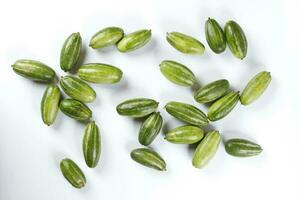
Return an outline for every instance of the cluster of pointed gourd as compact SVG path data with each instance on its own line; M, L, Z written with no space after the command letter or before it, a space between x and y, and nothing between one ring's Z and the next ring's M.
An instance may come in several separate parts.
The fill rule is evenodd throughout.
M168 131L165 136L166 140L172 143L181 144L190 144L199 143L194 154L192 163L195 168L203 168L211 159L217 151L221 138L220 132L215 130L205 134L201 127L207 126L210 120L212 122L222 119L232 111L239 101L244 105L248 105L257 99L265 90L271 81L270 72L262 71L252 78L243 91L241 95L236 91L230 90L230 85L227 79L216 80L198 89L194 95L194 99L199 103L207 103L211 104L206 115L203 111L193 105L181 102L168 102L164 107L169 114L187 124ZM149 146L159 133L162 126L163 120L159 112L155 112L159 103L152 99L140 98L126 100L117 106L117 112L121 115L128 116L136 118L147 117L141 126L138 138L140 145ZM235 57L242 59L246 57L247 51L247 42L246 37L241 27L234 21L227 22L223 31L216 20L210 18L206 21L205 28L206 40L212 51L218 54L224 52L227 45ZM194 74L189 68L182 64L171 60L163 60L160 65L160 71L168 80L178 85L188 87L192 87L196 84L197 80ZM195 38L185 34L177 32L168 33L166 38L170 45L179 51L186 54L200 55L204 53L205 47L200 41ZM225 146L226 152L233 156L244 157L254 156L260 154L262 149L258 144L244 139L234 138L225 142ZM162 171L166 170L166 163L162 157L151 148L139 148L132 150L131 155L132 159L141 164Z
M59 109L69 117L87 123L83 139L83 154L88 167L93 168L97 166L101 150L100 130L92 118L92 112L86 104L95 100L97 94L88 83L111 84L119 82L122 77L122 71L114 66L101 63L90 63L77 66L82 44L80 33L73 33L66 40L61 48L60 64L61 70L77 75L67 75L59 79L60 88L71 98L63 98L57 83L57 76L53 69L41 62L27 59L17 60L12 66L13 70L18 74L29 79L39 82L47 83L48 85L41 102L41 113L44 123L49 126L54 123ZM200 103L213 102L207 115L196 107L192 105L180 102L170 102L165 106L167 113L188 124L169 131L166 135L165 139L172 143L191 144L200 142L193 157L193 165L198 168L205 166L215 153L219 145L221 137L218 131L212 131L205 135L201 127L206 126L209 122L218 120L226 116L235 106L239 100L244 105L248 105L259 97L267 87L272 79L269 72L260 72L247 85L241 96L236 92L229 90L229 82L223 79L211 83L199 89L195 94L195 100ZM136 117L147 117L140 128L139 141L144 146L150 145L160 131L163 121L159 112L155 112L159 104L154 99L138 98L125 101L117 105L117 112L121 115ZM216 53L224 52L227 44L234 55L242 60L247 52L247 41L243 31L236 22L230 21L226 24L224 32L215 20L209 18L206 23L205 30L207 42L212 50ZM125 35L123 30L118 27L107 27L96 33L90 40L90 48L97 49L115 45L120 52L129 52L140 48L148 43L151 38L151 30L144 29ZM160 65L160 70L166 78L176 84L189 87L195 85L196 79L192 71L185 66L175 61L165 60ZM183 33L173 32L167 34L167 40L174 48L183 53L192 54L203 54L205 49L204 45L196 39ZM166 163L160 155L150 148L139 148L131 152L132 159L143 165L159 170L166 170ZM259 154L262 150L260 146L252 142L241 139L233 139L226 142L226 150L230 155L245 157ZM60 167L63 175L75 188L82 188L86 183L86 179L83 173L76 163L68 158L61 160Z

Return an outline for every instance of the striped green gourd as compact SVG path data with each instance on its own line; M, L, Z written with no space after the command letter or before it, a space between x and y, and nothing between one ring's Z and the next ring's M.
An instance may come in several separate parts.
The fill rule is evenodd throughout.
M83 140L83 145L82 145L85 161L88 167L92 168L96 167L99 161L100 156L101 152L101 141L100 132L98 127L94 121L93 121L86 125Z

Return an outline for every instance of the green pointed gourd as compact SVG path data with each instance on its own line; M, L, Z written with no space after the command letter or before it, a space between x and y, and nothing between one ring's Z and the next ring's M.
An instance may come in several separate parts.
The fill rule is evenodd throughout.
M185 125L178 127L171 130L166 133L165 138L168 141L172 143L179 144L193 144L199 142L204 136L204 131L198 127L190 125Z
M88 63L90 64L85 64L79 67L78 71L77 73L80 78L81 79L87 81L87 82L105 84L111 84L119 82L121 79L123 74L121 70L118 68L114 66L106 64L100 63Z
M222 79L210 83L204 86L195 92L194 97L195 100L199 103L208 103L216 100L221 97L228 91L230 86L228 81L224 79Z
M187 67L184 65L174 61L170 60L165 60L161 62L160 66L160 70L163 75L170 81L176 84L181 86L190 87L194 85L197 81L195 76L193 72Z
M62 47L60 57L60 66L63 71L67 72L75 70L76 66L77 61L78 62L80 55L82 39L81 38L80 33L76 32L78 33L72 33L65 41Z
M171 33L167 33L166 40L167 38L168 43L172 46L177 50L183 53L187 54L198 55L202 55L204 52L205 51L205 47L200 41L195 38L185 34L177 32L169 32Z
M88 167L92 168L96 167L99 161L100 156L101 152L101 141L100 132L98 127L94 121L87 124L87 125L85 129L83 140L83 145L82 145L85 161Z
M114 45L121 40L124 35L124 30L118 27L108 27L99 31L95 34L92 37L90 41L89 46L93 48L94 49L99 49L107 47Z
M60 83L61 87L66 94L72 98L85 103L89 103L95 100L96 96L96 93L91 86L90 87L87 83L76 77L68 75L66 75L60 79Z
M119 104L116 108L117 111L119 115L127 116L131 117L138 118L144 117L154 112L157 108L159 103L156 101L152 99L144 98L133 98L135 99L130 99L123 102Z
M92 111L83 103L77 100L73 99L63 99L60 103L60 110L66 115L76 120L84 122L88 121L92 116Z
M211 105L208 111L208 117L210 121L216 121L221 119L228 115L233 109L235 107L239 100L239 92L232 91L230 92L221 98L219 99Z
M166 111L171 115L179 120L192 125L199 126L205 126L209 123L207 117L203 111L192 105L180 102L176 102L172 101L174 102L168 102L165 107Z
M120 52L128 52L133 51L140 48L144 46L150 41L151 37L151 30L147 29L143 29L126 35L118 42L117 47Z
M56 85L50 84L52 85L48 85L48 86L44 93L41 103L41 114L43 122L48 126L54 123L59 109L59 105L61 96L61 93L59 87Z
M161 171L166 171L166 164L164 160L158 153L151 149L147 148L139 148L134 150L133 150L130 155L133 160L142 165L147 167Z
M262 71L253 77L249 82L243 91L240 97L240 101L242 104L243 105L248 105L255 101L262 95L269 85L271 81L272 78L270 72L264 71Z
M235 21L231 20L226 23L225 26L224 30L228 46L232 53L236 58L242 59L246 58L248 45L246 37L241 27Z
M66 158L67 159L63 159L60 163L60 168L63 175L68 182L74 187L79 189L85 186L86 182L86 180L85 176L79 167L75 162L70 159Z
M207 134L204 138L198 145L196 149L194 154L192 163L194 167L198 168L202 168L205 167L214 156L217 151L218 148L221 140L221 137L218 131L214 131L207 133Z
M262 151L263 150L260 145L257 144L248 140L238 138L234 138L234 139L227 140L225 143L225 149L227 153L233 156L240 157L249 157L259 155Z
M143 123L139 131L139 135L138 139L140 144L147 146L151 144L157 136L159 134L159 130L160 132L162 126L163 120L159 112L154 112L156 113L152 113Z
M55 71L51 68L43 63L38 61L26 59L20 59L22 60L17 60L12 66L13 69L15 73L21 76L34 81L39 82L46 83L50 83L54 82L56 75Z
M224 33L222 29L216 20L209 17L205 24L205 33L207 42L212 51L218 54L224 52L226 48L226 38Z

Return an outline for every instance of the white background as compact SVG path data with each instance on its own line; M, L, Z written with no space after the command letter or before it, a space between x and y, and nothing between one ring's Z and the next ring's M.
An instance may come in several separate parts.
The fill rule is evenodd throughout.
M0 4L0 64L1 68L0 89L1 98L0 109L1 126L0 131L0 200L69 200L124 199L129 200L174 199L300 199L299 188L300 181L299 82L300 8L298 0L261 0L243 1L225 0L145 1L137 0L115 1L79 1L3 0ZM161 172L143 167L132 161L129 155L131 150L140 146L137 139L140 122L117 114L114 106L126 99L136 97L146 97L153 98L160 102L160 109L164 118L164 131L182 124L168 115L162 108L167 101L176 100L193 104L206 111L207 108L193 101L192 90L169 83L161 74L158 65L163 59L173 59L186 65L193 70L202 85L220 78L227 78L235 90L242 90L251 77L262 70L270 71L273 79L267 91L258 101L247 107L239 105L223 120L216 122L212 126L220 131L224 139L240 137L252 140L260 144L264 150L261 156L243 159L232 157L225 153L223 143L208 166L201 170L193 168L191 163L194 147L170 144L163 140L162 133L151 146L163 156L167 163L167 172ZM10 66L18 59L25 58L39 60L54 68L59 76L64 75L59 66L59 55L62 44L68 35L78 31L83 37L84 56L80 63L97 62L108 63L119 67L123 70L124 76L121 82L115 85L93 85L98 95L96 101L89 105L94 113L94 118L100 127L102 138L102 152L99 165L94 169L89 169L85 164L81 149L84 126L60 113L54 125L49 127L43 124L40 115L40 100L45 89L44 85L34 83L14 74ZM249 43L248 56L242 61L234 58L227 48L225 53L217 55L210 50L205 40L204 23L208 17L215 18L223 26L227 20L234 19L241 25L245 32ZM88 41L94 33L107 26L120 26L128 33L139 29L152 28L153 38L147 46L134 52L126 54L119 53L114 47L98 51L88 48ZM196 37L207 46L204 56L183 55L172 48L164 39L167 31L179 31ZM80 190L71 187L61 174L59 167L60 160L66 157L73 159L83 170L87 179L87 186Z

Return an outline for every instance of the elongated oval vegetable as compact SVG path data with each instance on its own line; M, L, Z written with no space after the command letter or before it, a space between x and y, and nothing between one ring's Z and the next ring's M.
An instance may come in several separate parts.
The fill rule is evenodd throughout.
M231 112L238 102L239 100L239 92L236 92L232 91L230 92L215 102L211 105L208 111L208 117L210 121L216 121L223 118Z
M65 114L70 117L79 121L85 121L89 120L92 116L92 112L86 105L79 101L74 99L63 99L60 103L60 110Z
M91 122L86 126L84 135L83 140L83 147L82 145L85 161L88 167L92 168L96 167L99 161L100 156L101 152L101 141L100 132L98 127L95 123L94 121L92 122Z
M76 32L78 33L73 33L67 38L62 47L60 57L60 66L62 70L66 72L74 70L76 66L75 66L79 58L81 49L81 44L82 40L80 34L81 33Z
M82 79L89 82L94 83L110 84L119 82L121 80L123 72L118 68L107 64L99 63L88 63L90 64L85 64L79 67L78 72L78 76Z
M116 108L117 112L121 115L128 116L136 118L144 117L154 112L157 108L159 103L152 99L142 98L136 98L134 99L130 99L123 102L119 104Z
M119 41L120 41L124 34L124 30L118 27L108 27L99 31L94 35L92 37L90 41L89 46L93 48L94 49L98 49L103 48L114 45Z
M56 118L58 112L60 99L61 97L61 93L58 86L51 84L50 84L45 91L41 102L41 113L43 122L49 126L49 125L53 124Z
M207 42L210 47L212 51L218 54L223 52L226 48L226 38L224 33L222 29L216 20L209 17L205 24L205 33Z
M193 86L196 82L196 78L192 71L185 66L177 62L169 60L164 60L166 61L162 61L160 65L160 70L163 75L170 81L178 85L184 86L187 87Z
M210 83L204 86L197 91L195 93L194 97L197 102L202 103L206 103L211 102L223 96L229 89L229 83L227 80L223 79L222 79Z
M60 163L60 168L63 175L70 184L76 188L79 188L77 189L84 187L86 183L86 179L85 176L81 170L75 162L70 159L66 158L67 159L63 159Z
M169 34L168 32L166 38L169 44L179 51L186 54L192 54L197 55L195 54L201 55L203 54L205 50L205 46L198 40L193 37L190 36L182 33L176 32L170 32Z
M192 125L200 126L204 126L208 124L208 120L207 117L204 112L201 111L201 110L194 106L189 104L178 102L171 101L173 102L168 102L165 107L167 112L174 117L182 121Z
M151 168L162 171L165 171L166 169L166 164L163 158L156 152L148 148L140 148L133 150L130 155L132 159L140 164L145 166Z
M68 75L66 75L60 79L60 84L65 93L72 98L83 102L86 103L88 103L94 101L96 97L96 93L95 92L87 83L76 77Z
M151 30L145 29L144 30L140 30L126 35L118 42L117 47L120 52L129 52L137 49L142 47L148 43L150 41L151 37Z
M225 142L225 149L227 153L233 156L240 157L246 157L255 156L261 153L262 151L262 150L261 146L257 144L247 140L243 139L235 138L236 139L231 139Z
M156 113L152 113L143 123L139 131L139 140L140 144L147 146L151 144L158 134L162 126L163 120L159 112L154 112Z
M208 164L208 163L213 157L217 151L219 145L221 140L221 137L218 131L214 131L207 133L207 134L204 138L198 145L196 149L194 154L192 163L194 167L198 168L202 168Z
M270 72L264 71L262 71L253 77L249 82L243 91L240 98L240 102L244 105L248 105L250 104L256 100L262 95L269 85L271 81L271 76Z
M236 22L231 20L226 23L224 30L227 42L230 49L234 56L240 59L241 59L245 58L247 54L247 50L248 46L246 37L242 29Z
M38 61L25 59L20 59L22 60L17 60L12 66L13 69L15 73L19 75L37 82L49 83L53 82L56 76L55 72L54 70L43 63Z
M184 125L173 129L166 133L165 138L168 141L172 143L179 144L193 144L199 142L204 136L204 131L198 127L189 125Z

